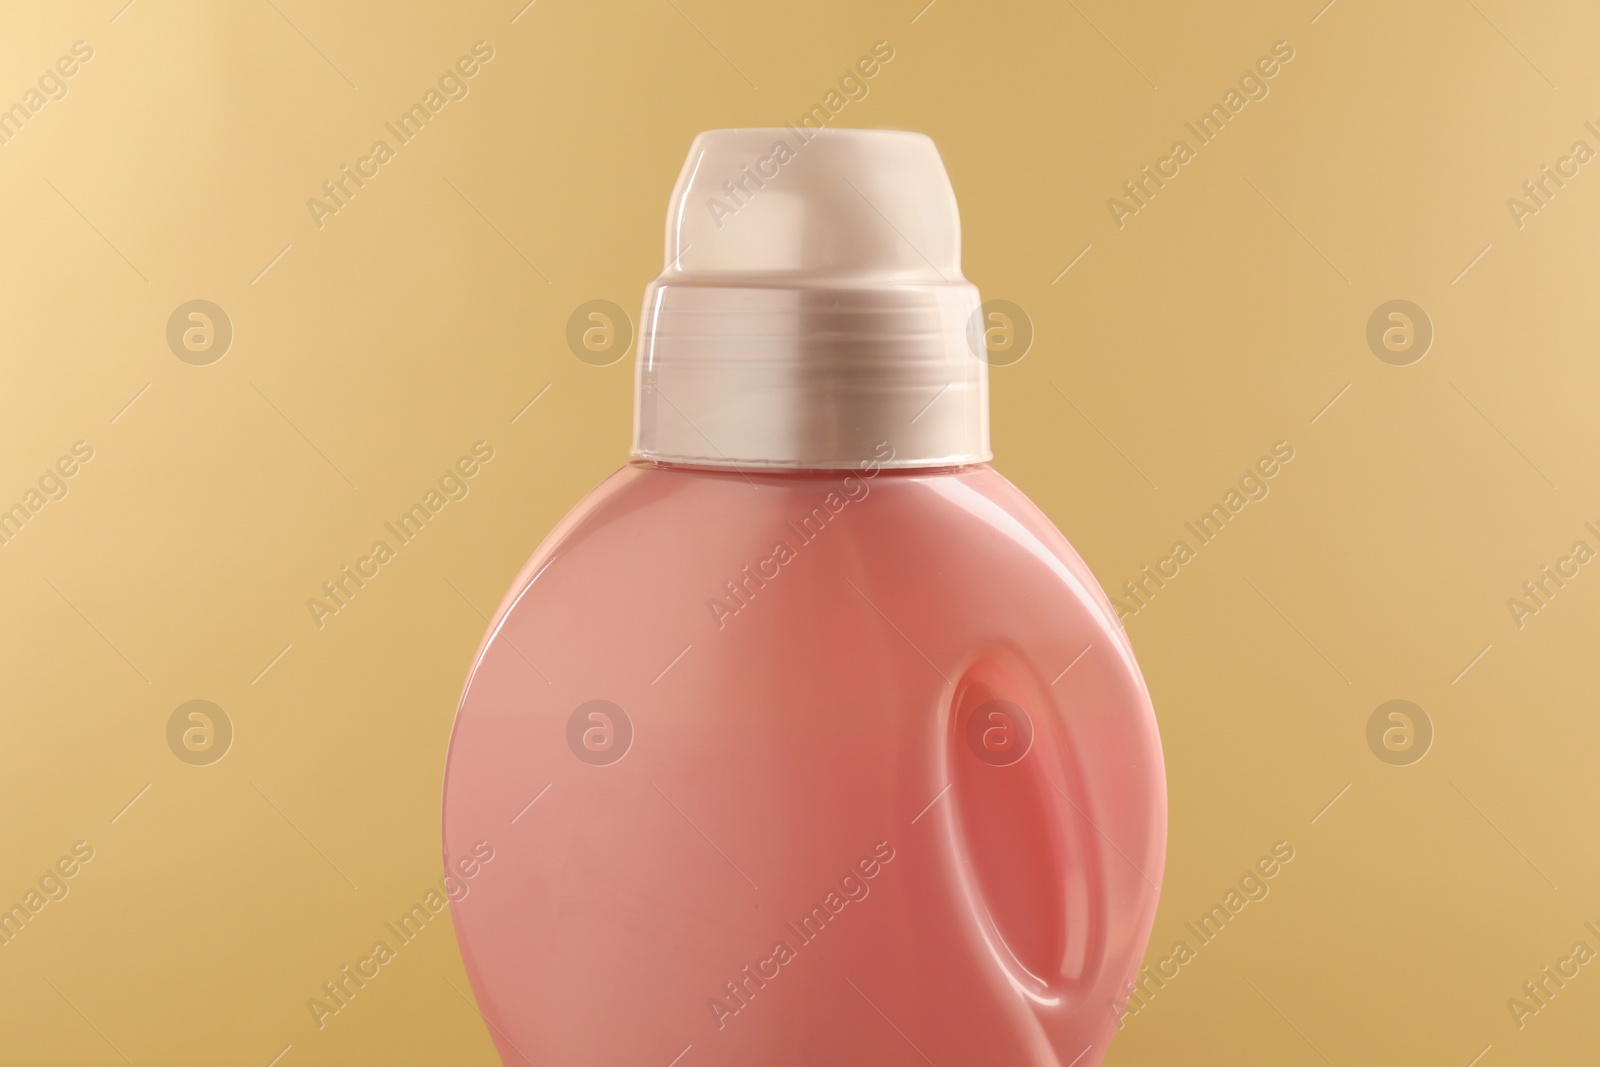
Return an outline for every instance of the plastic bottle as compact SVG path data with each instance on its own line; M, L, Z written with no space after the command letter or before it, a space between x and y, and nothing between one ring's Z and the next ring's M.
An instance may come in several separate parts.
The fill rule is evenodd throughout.
M961 274L955 195L932 141L903 131L715 130L696 139L669 206L665 271L646 291L638 364L633 459L588 496L545 538L507 594L478 651L454 727L444 788L444 861L458 883L453 918L478 1005L506 1065L801 1067L1094 1067L1105 1053L1153 923L1165 849L1166 797L1157 726L1131 646L1089 569L1044 514L988 464L987 365L969 342L979 296Z

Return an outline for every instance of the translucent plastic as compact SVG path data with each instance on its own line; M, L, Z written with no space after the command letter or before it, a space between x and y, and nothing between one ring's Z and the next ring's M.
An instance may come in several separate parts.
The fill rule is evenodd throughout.
M452 738L444 789L444 859L466 893L451 908L477 1001L506 1064L689 1067L1092 1067L1102 1060L1152 925L1165 850L1166 796L1157 726L1131 647L1088 568L1038 508L987 465L932 471L766 473L677 469L638 463L620 470L577 507L536 551L497 612L468 680Z

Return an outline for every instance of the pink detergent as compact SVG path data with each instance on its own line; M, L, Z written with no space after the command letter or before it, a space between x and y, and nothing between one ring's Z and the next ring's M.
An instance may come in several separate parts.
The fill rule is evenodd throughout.
M633 460L582 501L538 548L507 595L480 648L454 725L444 793L445 862L452 872L486 843L494 857L451 910L478 1003L505 1064L688 1067L1092 1067L1102 1060L1153 923L1165 849L1165 781L1154 714L1130 645L1089 569L1045 516L988 464L987 380L976 291L961 277L954 195L931 140L885 131L731 130L697 138L669 211L667 267L645 299Z

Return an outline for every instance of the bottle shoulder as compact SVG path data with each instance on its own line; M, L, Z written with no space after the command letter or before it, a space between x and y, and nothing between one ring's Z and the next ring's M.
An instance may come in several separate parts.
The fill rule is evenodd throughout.
M725 623L719 603L736 612L773 582L784 595L761 597L768 605L787 604L793 618L827 609L810 598L831 596L837 587L907 611L953 612L998 632L1007 613L1036 630L1086 616L1133 660L1114 610L1088 567L1051 520L1010 481L988 464L940 470L782 472L690 469L631 463L618 470L574 507L535 551L502 604L502 611L623 610L678 614Z
M987 463L935 469L847 471L784 471L690 468L635 462L621 468L585 497L546 539L546 543L587 540L606 529L640 523L656 533L732 525L783 524L806 517L831 523L848 516L853 522L835 527L859 537L894 532L905 522L932 523L937 529L948 525L995 524L1007 515L1040 539L1066 541L1063 535L1015 485Z

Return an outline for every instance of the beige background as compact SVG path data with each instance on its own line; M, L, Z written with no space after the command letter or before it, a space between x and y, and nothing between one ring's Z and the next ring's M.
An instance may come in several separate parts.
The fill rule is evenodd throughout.
M634 308L659 263L664 200L695 131L798 119L878 39L896 55L835 123L925 130L942 148L964 210L967 273L986 293L1027 308L1038 335L1027 359L994 373L995 462L1055 519L1112 592L1167 550L1277 440L1296 458L1129 623L1160 717L1171 789L1171 844L1152 961L1279 839L1296 859L1134 1018L1107 1063L1546 1065L1585 1062L1600 1035L1600 967L1588 966L1519 1031L1505 1003L1600 924L1596 765L1600 566L1586 566L1519 630L1505 602L1581 539L1600 550L1596 334L1600 176L1580 172L1519 229L1506 202L1600 123L1596 11L1556 0L1119 5L1108 2L760 5L706 0L337 6L286 0L215 4L113 1L0 8L0 107L19 100L80 39L95 55L0 151L1 505L10 507L80 439L95 455L0 553L1 905L15 903L78 840L94 857L0 954L0 1059L9 1064L493 1063L447 923L434 924L320 1033L304 1003L438 877L440 775L454 704L484 619L524 559L562 514L626 456L632 360L590 367L566 349L567 315L592 298ZM496 456L426 531L319 631L304 604L480 438ZM319 230L305 203L479 39L495 51L469 88ZM1269 88L1119 231L1105 203L1280 40L1295 50ZM1414 700L1434 725L1433 750L1412 766L1387 766L1367 747L1367 718L1389 699ZM206 367L180 362L164 340L172 310L197 297L222 306L236 333L226 357ZM1367 317L1397 297L1420 304L1437 334L1421 362L1392 367L1367 348ZM166 745L168 716L192 698L223 707L237 734L220 763L187 766Z

